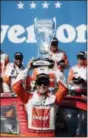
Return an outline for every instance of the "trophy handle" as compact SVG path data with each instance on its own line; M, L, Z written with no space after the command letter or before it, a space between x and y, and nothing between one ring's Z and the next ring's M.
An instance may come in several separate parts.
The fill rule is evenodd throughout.
M55 31L56 29L56 17L53 17L53 21L55 22Z
M37 58L38 58L40 54L39 51L38 42L37 45L37 50L38 48L37 54ZM37 18L35 16L34 21L34 28L37 21ZM36 38L36 37L35 36L35 38ZM37 42L37 39L36 40Z
M34 22L38 21L37 20L36 16L34 19Z

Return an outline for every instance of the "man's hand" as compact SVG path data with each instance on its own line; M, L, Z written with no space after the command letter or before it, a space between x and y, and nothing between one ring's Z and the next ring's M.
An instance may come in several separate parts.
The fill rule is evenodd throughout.
M30 60L27 65L27 69L31 70L32 68L32 60Z

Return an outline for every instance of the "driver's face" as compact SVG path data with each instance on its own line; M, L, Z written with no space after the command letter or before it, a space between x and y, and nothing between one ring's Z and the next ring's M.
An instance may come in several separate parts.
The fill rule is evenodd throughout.
M48 90L49 85L46 85L46 87L43 83L42 85L37 85L37 91L41 94L45 94Z

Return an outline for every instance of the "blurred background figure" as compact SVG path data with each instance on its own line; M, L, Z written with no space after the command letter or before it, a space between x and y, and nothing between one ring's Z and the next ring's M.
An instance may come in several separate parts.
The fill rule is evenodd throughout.
M54 37L51 43L49 57L50 59L54 60L55 64L55 68L57 68L61 71L65 71L63 70L69 66L69 65L67 57L65 52L58 48L58 39Z
M4 92L3 91L2 85L3 81L2 79L4 71L6 67L6 66L9 62L9 56L5 53L0 50L0 85L1 83L0 89L0 93Z
M68 83L70 91L70 94L73 95L81 95L79 96L83 95L87 96L87 52L81 51L83 52L80 52L77 56L77 65L73 66L70 70L68 76Z
M23 61L24 57L22 53L20 52L16 52L14 56L14 62L13 63L9 63L6 67L3 77L3 92L11 92L12 91L11 87L18 74L20 73L20 71L24 70ZM25 81L25 79L23 83L24 87L26 87L25 84L26 86Z

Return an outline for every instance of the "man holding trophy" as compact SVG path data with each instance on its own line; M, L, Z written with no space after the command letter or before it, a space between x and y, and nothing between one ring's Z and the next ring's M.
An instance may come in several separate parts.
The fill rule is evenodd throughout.
M55 104L60 104L63 100L67 93L67 86L64 78L64 81L58 72L57 77L58 75L57 79L58 87L59 88L55 94L50 93L49 86L50 88L50 79L47 71L43 72L42 71L38 74L37 74L35 82L36 89L35 90L33 93L29 93L25 90L24 89L22 85L22 80L24 80L27 76L29 71L34 68L36 67L40 67L39 68L44 66L48 68L48 66L51 67L54 65L52 60L50 60L46 57L48 56L49 45L53 37L55 27L54 26L54 21L52 20L40 20L35 22L35 33L37 40L38 44L40 44L40 49L38 50L42 51L39 53L43 56L37 59L30 61L27 67L24 71L21 71L19 75L17 77L13 85L13 91L17 94L20 99L25 105L26 110L28 119L28 134L26 135L33 137L54 137L55 135L55 122L56 108Z
M55 39L53 39L55 35L56 21L54 17L53 20L38 20L38 22L36 18L34 26L38 47L38 57L42 57L35 60L34 61L34 66L38 67L33 70L32 77L32 83L33 85L31 86L35 86L35 82L37 75L41 73L45 73L49 75L50 81L50 85L49 89L51 92L55 92L57 88L58 78L62 78L62 80L65 80L65 77L61 71L57 68L55 68L55 66L56 62L52 59L50 57L50 52L51 54L50 48L51 42Z

